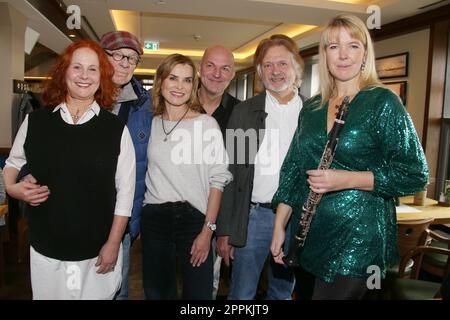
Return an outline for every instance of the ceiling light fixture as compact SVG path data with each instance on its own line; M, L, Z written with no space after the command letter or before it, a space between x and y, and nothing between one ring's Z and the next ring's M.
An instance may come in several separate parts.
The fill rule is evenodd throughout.
M194 40L198 42L202 37L201 35L193 35L192 38L193 36Z
M51 79L51 77L45 76L24 76L24 80L47 80Z
M149 74L154 74L156 73L156 69L139 68L138 68L134 70L134 74L144 75Z

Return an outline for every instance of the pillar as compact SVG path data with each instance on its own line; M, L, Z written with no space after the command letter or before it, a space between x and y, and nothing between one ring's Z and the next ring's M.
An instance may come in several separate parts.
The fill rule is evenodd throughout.
M25 47L25 32L27 24L27 18L9 4L4 2L0 2L0 95L0 148L7 148L11 147L12 141L12 106L20 98L18 94L13 94L13 79L23 80L24 76L25 60L24 45Z

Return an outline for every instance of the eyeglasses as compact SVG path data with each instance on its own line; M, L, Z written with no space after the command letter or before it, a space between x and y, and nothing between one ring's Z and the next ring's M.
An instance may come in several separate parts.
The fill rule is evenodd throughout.
M137 65L140 61L140 57L137 55L126 56L119 51L116 51L112 53L105 51L106 53L107 54L113 58L113 60L118 61L118 62L124 60L122 59L127 58L128 63L131 65Z

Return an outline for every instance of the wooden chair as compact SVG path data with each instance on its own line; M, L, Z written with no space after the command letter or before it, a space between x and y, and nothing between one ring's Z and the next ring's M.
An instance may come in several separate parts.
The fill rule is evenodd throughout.
M416 220L399 222L397 223L398 229L398 244L399 248L400 258L401 259L410 252L417 247L420 246L426 245L428 239L428 235L429 231L428 228L433 221L433 218L428 219ZM398 276L399 272L399 265L397 264L388 268L388 277ZM411 272L413 264L413 260L409 260L406 266L406 271L407 273Z
M439 293L441 285L440 283L418 280L419 274L422 264L424 254L430 253L443 255L447 257L450 256L450 250L448 249L426 246L420 246L407 253L401 260L399 266L399 278L393 279L390 284L390 298L397 300L424 300L428 299L439 298ZM414 262L409 279L404 278L406 266L411 258ZM445 271L445 275L449 274L450 269L448 266Z
M423 257L422 266L422 270L442 278L445 276L445 272L450 266L450 260L446 256L434 253L425 253ZM429 238L431 239L430 246L447 249L450 249L450 235L445 233L438 230L429 230Z
M403 257L416 247L425 245L427 241L429 232L428 228L433 221L433 217L428 219L416 220L399 222L397 223L398 229L398 242L400 257Z

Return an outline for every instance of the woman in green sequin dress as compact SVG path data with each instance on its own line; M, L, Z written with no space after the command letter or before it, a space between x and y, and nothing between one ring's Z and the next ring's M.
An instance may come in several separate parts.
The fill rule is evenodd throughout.
M411 119L398 97L380 84L376 72L373 45L366 26L359 18L348 15L340 15L329 22L321 36L319 56L320 94L307 101L300 113L298 127L281 171L279 188L272 201L277 210L271 250L276 262L281 263L284 255L282 248L285 233L284 228L292 214L293 235L297 230L302 206L307 198L310 190L324 194L313 218L305 244L298 257L301 268L315 277L312 299L361 299L367 289L366 280L371 274L369 266L378 267L383 278L388 265L398 260L397 232L394 197L412 194L424 188L428 179L428 169L425 157ZM345 96L349 96L351 100L345 125L342 130L333 162L329 170L316 170L336 115L337 108Z

